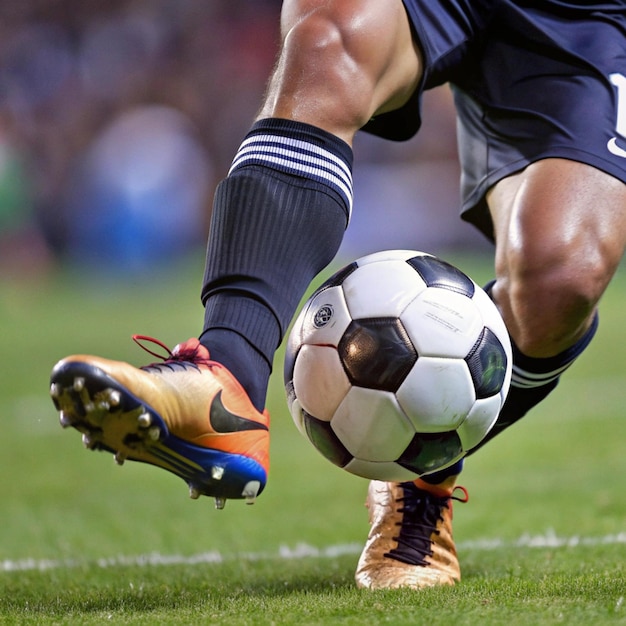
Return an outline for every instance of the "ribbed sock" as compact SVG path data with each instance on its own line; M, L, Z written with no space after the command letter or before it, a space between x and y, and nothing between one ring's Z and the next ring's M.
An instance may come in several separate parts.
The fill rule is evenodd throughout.
M202 297L205 308L204 330L199 339L210 351L212 358L227 366L243 385L257 409L263 408L274 354L309 283L333 258L339 247L350 215L352 203L352 152L349 146L334 136L310 125L285 120L267 119L255 124L238 151L229 174L216 191L207 251L207 258Z

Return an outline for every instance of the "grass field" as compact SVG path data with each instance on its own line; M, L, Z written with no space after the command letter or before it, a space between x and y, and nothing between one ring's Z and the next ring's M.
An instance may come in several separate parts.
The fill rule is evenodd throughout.
M119 469L108 454L85 451L76 431L63 431L48 396L48 376L54 361L71 352L89 352L142 364L152 360L129 341L132 333L152 335L171 345L198 333L202 312L198 298L201 262L149 280L121 282L99 277L93 282L66 271L20 285L13 281L0 284L1 371L0 380L0 477L0 624L386 624L626 624L626 327L626 268L621 271L603 300L600 331L585 356L573 366L556 393L523 421L469 461L462 483L470 492L470 502L455 507L455 530L463 571L463 582L454 588L373 593L354 589L353 572L368 526L364 502L366 483L335 468L320 457L297 432L288 415L282 393L282 365L278 357L268 405L273 416L272 465L270 485L253 507L230 500L223 511L216 511L211 500L191 501L181 480L151 467L130 463ZM486 261L450 257L481 282L491 275Z

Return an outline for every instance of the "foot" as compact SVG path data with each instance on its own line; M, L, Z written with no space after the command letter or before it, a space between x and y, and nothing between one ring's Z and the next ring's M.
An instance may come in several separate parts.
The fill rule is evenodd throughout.
M452 497L452 490L441 491L422 483L428 490L420 488L414 483L392 483L371 481L366 504L369 509L371 527L367 542L358 563L355 578L358 587L372 589L411 588L418 589L441 585L453 585L460 580L460 569L452 534L452 499L467 501L467 492L462 487L463 498Z
M244 499L251 504L265 486L269 464L269 414L257 412L239 383L225 367L210 359L207 349L196 339L191 339L170 351L160 342L136 335L135 341L149 340L164 348L168 353L163 362L137 368L127 363L79 354L62 359L52 370L50 393L64 427L73 427L83 434L83 443L88 449L105 450L113 453L118 464L130 460L148 463L170 471L188 483L192 499L204 495L215 497L217 508L223 508L226 499Z

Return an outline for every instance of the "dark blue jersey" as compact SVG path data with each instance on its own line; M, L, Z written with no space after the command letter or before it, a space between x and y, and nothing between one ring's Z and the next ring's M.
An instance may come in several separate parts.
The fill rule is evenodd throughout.
M486 192L495 182L537 160L550 157L563 157L592 165L626 182L626 0L587 2L574 0L403 0L424 57L424 77L419 90L404 108L373 120L365 129L390 139L400 140L410 138L420 127L420 97L423 90L449 82L454 89L458 120L464 216L491 236L491 226L484 199Z

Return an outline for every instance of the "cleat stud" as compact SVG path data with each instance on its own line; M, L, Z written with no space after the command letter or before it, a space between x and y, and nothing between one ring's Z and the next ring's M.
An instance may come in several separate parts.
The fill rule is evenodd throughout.
M97 442L95 438L88 434L84 433L82 436L82 441L85 448L93 450L96 446Z
M215 509L220 510L224 509L226 502L226 498L216 497L215 500Z
M161 435L161 431L159 427L157 426L153 426L155 427L151 427L148 431L148 434L149 438L153 441L157 441L159 440Z
M119 391L111 389L107 389L107 398L110 406L115 407L119 405L121 401L121 395Z
M60 397L62 389L61 386L57 383L52 383L50 387L50 394L51 398L56 399Z
M63 428L67 428L71 426L72 424L70 417L63 411L61 411L59 416L59 420L60 424Z
M94 403L90 402L88 402L84 404L84 409L86 413L90 413L94 412L95 408L95 407Z
M194 500L198 499L200 497L201 493L198 487L195 486L190 484L189 487L189 497Z
M106 400L102 400L97 403L97 408L100 410L108 411L110 409L110 405L109 404Z
M211 469L211 477L215 480L220 480L224 477L225 468L221 466L213 466Z
M84 389L85 383L85 379L81 377L76 377L73 382L73 388L75 392L80 392Z
M260 487L260 481L249 481L244 487L242 493L242 497L245 498L247 504L251 505L255 503Z
M147 412L143 412L138 416L137 420L139 427L143 428L147 428L151 425L152 421L151 415Z
M127 458L125 454L120 451L119 451L115 453L114 458L115 463L119 466L122 466Z

